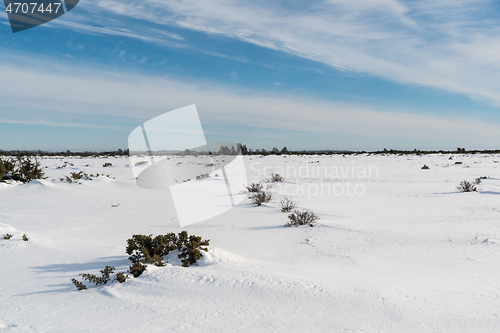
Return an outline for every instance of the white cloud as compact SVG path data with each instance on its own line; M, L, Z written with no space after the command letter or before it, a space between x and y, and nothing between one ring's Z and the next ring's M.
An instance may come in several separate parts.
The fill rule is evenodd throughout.
M428 86L487 100L500 106L500 64L497 60L500 55L500 23L491 14L494 10L494 2L486 0L401 1L395 0L329 0L308 2L307 6L295 8L291 2L278 2L219 0L176 0L172 1L148 0L139 3L114 0L89 1L82 4L87 10L102 11L127 16L165 26L177 26L207 33L221 35L314 60L345 70L367 73L398 82ZM159 38L142 33L113 29L108 32L102 28L75 26L93 32L126 35L159 44Z
M102 125L94 124L76 123L56 122L40 120L22 120L4 119L0 118L0 123L8 124L27 125L47 126L54 127L68 127L85 128L108 129L123 129L123 127L111 126Z
M376 138L403 138L429 140L453 140L483 147L491 147L500 141L500 126L469 119L453 118L419 114L405 110L378 109L360 104L328 102L279 94L259 94L254 91L234 92L228 87L201 82L194 84L139 75L129 75L110 72L97 71L81 66L75 68L41 62L34 59L27 59L17 56L15 61L5 61L0 66L0 75L10 79L0 81L0 99L4 108L14 107L20 109L33 110L32 119L25 116L20 120L14 115L2 114L2 121L35 121L40 113L45 111L74 113L81 116L83 127L95 115L106 115L137 118L137 124L162 113L195 103L204 123L257 127L274 129L295 130L317 133L344 133ZM43 119L49 126L66 125L54 119Z

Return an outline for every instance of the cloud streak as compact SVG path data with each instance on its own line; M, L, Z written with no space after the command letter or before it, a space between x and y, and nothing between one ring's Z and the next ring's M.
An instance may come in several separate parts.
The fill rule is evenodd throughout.
M404 1L392 0L330 0L309 2L305 6L283 1L279 2L219 0L175 0L169 1L147 0L140 3L114 0L98 1L91 0L83 4L87 10L99 10L121 17L125 16L160 26L173 26L227 37L324 63L342 70L368 74L401 83L426 86L487 100L496 105L500 105L500 48L500 24L496 18L498 11L492 1L482 0ZM120 34L154 43L163 43L156 37L148 37L146 33L134 33L113 29L106 31L100 28L99 33ZM83 31L90 28L74 25ZM96 28L91 28L88 32L96 32Z
M316 133L349 134L372 138L405 138L409 139L464 142L481 147L494 147L500 140L500 125L487 123L471 119L418 114L409 110L382 109L360 104L327 102L281 94L259 93L251 90L234 92L229 87L200 82L195 84L147 76L98 71L81 66L77 68L62 65L54 66L32 59L18 59L20 64L0 65L0 76L12 78L8 81L0 81L0 97L4 108L13 107L32 111L31 118L16 119L14 114L9 116L11 122L20 121L41 124L37 119L40 112L48 115L47 111L73 113L72 117L80 116L82 127L89 126L85 120L97 115L127 117L132 128L146 120L168 111L191 104L196 104L203 123L254 127L281 130L290 130ZM64 125L73 126L77 124L63 124L54 119L48 119L44 122L49 126ZM26 68L25 63L29 63L33 66ZM64 94L60 93L64 86ZM51 70L46 72L40 69Z
M108 129L123 130L123 127L110 126L93 124L77 123L68 123L54 122L38 120L21 120L1 119L0 117L0 123L8 124L27 125L43 126L58 127L66 127L85 128Z

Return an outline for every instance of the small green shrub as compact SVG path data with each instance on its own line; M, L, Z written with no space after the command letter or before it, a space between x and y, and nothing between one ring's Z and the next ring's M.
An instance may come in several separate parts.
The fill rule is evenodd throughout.
M71 279L71 280L73 284L77 287L77 290L84 290L88 288L81 282L74 278Z
M3 236L3 239L8 240L12 238L14 236L12 235L7 233L7 234Z
M260 192L262 190L263 186L261 183L253 183L244 187L249 191L247 192Z
M252 202L258 206L259 206L263 203L266 203L271 201L272 199L272 195L264 192L259 192L250 196L249 198Z
M26 234L23 234L22 239L24 241L28 241L29 239Z
M109 281L110 281L110 274L114 273L115 268L110 266L106 266L103 270L100 271L102 276L98 277L96 275L87 273L83 274L78 274L83 277L82 278L83 281L87 280L92 283L95 283L96 285L105 284Z
M119 283L121 283L125 282L128 277L128 274L125 276L123 272L119 272L116 276L115 280L116 279Z
M24 183L30 182L36 179L45 179L44 174L43 168L41 168L40 161L35 157L23 156L19 155L15 158L5 158L7 159L0 158L0 180L11 180L20 181Z
M93 274L87 273L79 274L79 276L82 276L82 281L78 281L77 279L73 278L71 280L78 290L83 290L88 288L83 284L83 281L88 281L96 285L107 284L111 280L110 275L115 271L115 267L110 266L106 266L101 272L100 270L101 276L97 276ZM115 279L118 280L118 274L122 274L121 275L120 279L123 275L123 273L118 273Z
M288 197L284 197L284 198L280 200L281 210L283 212L290 212L296 207L296 203L293 201Z
M200 250L208 250L200 246L209 246L209 240L201 240L201 237L192 235L190 237L186 231L182 231L178 235L171 233L164 235L159 235L153 238L152 235L133 235L132 238L127 240L126 253L130 255L129 260L134 264L151 263L157 266L164 266L165 264L161 258L176 250L180 250L179 258L185 267L192 265L202 256ZM138 266L134 270L142 268ZM143 272L141 271L139 275ZM132 266L131 267L132 274Z
M17 179L25 183L37 179L44 179L44 172L40 165L38 158L31 159L31 157L18 158Z
M191 235L188 241L183 243L179 248L180 252L181 252L178 256L181 260L183 267L187 267L193 264L202 257L200 250L207 251L209 250L200 246L209 246L209 241L202 241L201 237L197 236ZM186 234L187 236L187 231Z
M4 164L1 158L0 161L0 181L2 181L4 177L7 172L6 166Z
M318 219L319 221L319 216L314 213L309 211L305 211L301 212L297 210L296 209L293 213L288 215L289 221L286 225L287 226L295 226L304 225L308 224L312 228Z
M94 177L94 174L89 174L83 171L78 171L80 172L72 172L71 171L70 176L64 176L64 178L60 178L60 181L63 182L73 183L78 183L83 180L93 180L93 178L96 178L101 176L111 178L109 175L100 175L98 172Z
M76 182L83 179L91 179L88 174L83 172L84 171L80 171L78 172L72 172L71 171L70 176L64 176L66 177L66 181L70 183L72 182Z
M178 238L173 232L165 235L159 235L154 238L150 234L149 236L143 235L133 235L132 238L127 240L126 253L130 255L129 259L132 263L136 263L140 262L145 263L155 263L161 265L162 257L174 250L178 249Z
M146 269L146 265L143 265L139 262L135 263L129 268L130 273L136 278L140 276L144 271Z

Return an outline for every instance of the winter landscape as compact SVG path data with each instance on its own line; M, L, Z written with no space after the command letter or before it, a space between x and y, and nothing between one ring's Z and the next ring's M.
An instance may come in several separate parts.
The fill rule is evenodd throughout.
M40 160L46 179L24 183L17 181L0 182L0 235L12 235L10 239L0 238L0 331L5 332L407 332L498 332L500 328L499 286L500 262L500 225L498 221L500 187L499 154L364 154L244 156L250 183L262 183L262 191L271 195L271 200L258 206L248 199L251 194L243 186L238 194L246 197L239 205L223 214L199 223L180 227L169 191L144 189L135 184L128 157L44 156ZM126 252L127 242L133 235L164 235L184 231L210 241L199 260L188 267L183 266L175 251L162 258L167 265L160 267L150 263L139 277L128 272L131 263ZM289 212L282 212L281 201L286 197L291 200L299 211L311 211L320 218L311 225L287 226ZM85 290L78 290L71 280L85 273L98 275L107 265L116 269L108 283L96 285L84 280ZM193 156L175 156L180 168L197 158ZM466 179L477 191L461 192L456 188ZM123 283L113 280L118 271L129 276ZM283 182L268 180L272 173L283 175ZM208 178L189 181L196 182L215 181L207 166ZM71 173L88 175L68 182Z
M173 0L29 0L5 0L0 15L0 305L0 333L189 332L198 333L332 333L499 333L500 325L500 5L496 0L315 0L311 1Z

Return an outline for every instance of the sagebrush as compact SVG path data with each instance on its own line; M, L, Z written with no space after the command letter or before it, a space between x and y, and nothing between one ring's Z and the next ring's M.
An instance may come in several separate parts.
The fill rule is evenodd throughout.
M268 193L263 192L259 192L250 196L249 198L252 202L258 206L261 206L263 202L264 203L270 202L272 199L272 195Z
M206 173L201 175L196 176L196 180L201 180L205 179L210 178L210 174Z
M284 177L276 173L272 173L271 175L270 173L270 176L268 180L270 182L282 182L286 179Z
M253 193L255 192L259 192L263 189L263 185L260 183L253 183L246 186L245 187L248 191Z
M281 210L283 212L290 212L296 207L296 203L288 197L284 197L284 198L280 200Z
M481 177L476 178L474 183L476 184L480 184L482 181L483 180L489 178L485 176L483 176Z
M474 182L470 182L466 180L464 180L457 186L457 190L460 192L472 192L477 191L477 187L476 187Z
M318 219L319 221L319 216L316 214L310 211L305 211L301 212L297 210L294 211L294 212L288 215L289 221L286 225L287 226L291 226L308 225L312 228Z

